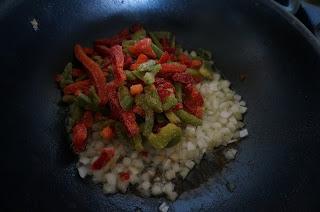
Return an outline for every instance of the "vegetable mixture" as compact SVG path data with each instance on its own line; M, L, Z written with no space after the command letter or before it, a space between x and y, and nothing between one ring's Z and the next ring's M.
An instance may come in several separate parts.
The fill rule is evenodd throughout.
M113 193L119 190L125 192L129 184L136 185L143 195L159 195L164 193L172 200L177 197L174 186L170 181L177 176L166 177L167 173L158 167L167 158L162 158L157 165L151 161L168 152L176 152L183 144L186 130L201 128L206 119L205 97L199 89L205 83L220 79L214 68L210 52L202 49L189 53L176 44L175 36L168 32L161 31L147 32L142 26L136 25L129 29L125 29L110 38L96 40L92 48L84 47L76 43L74 53L77 63L68 63L62 73L56 76L56 80L63 93L62 101L68 106L67 130L70 136L74 152L80 155L79 168L79 173L83 178L88 174L93 175L96 182L103 182L105 193ZM237 118L232 119L235 125L227 140L236 139L236 130L242 128L241 124L236 126L238 120L242 120L241 109ZM188 171L181 175L183 179L195 163L188 159ZM153 187L156 183L164 183L163 188ZM180 162L186 162L178 157L176 164L180 167ZM201 159L204 152L193 159ZM149 173L147 178L143 176L143 171ZM161 175L168 181L161 181ZM246 108L242 104L242 114ZM232 117L228 112L222 111L228 113L223 115ZM225 89L232 92L227 85ZM182 169L176 168L180 173Z

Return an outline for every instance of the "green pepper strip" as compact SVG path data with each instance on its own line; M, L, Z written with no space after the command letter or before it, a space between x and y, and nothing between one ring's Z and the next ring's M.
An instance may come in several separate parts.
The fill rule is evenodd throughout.
M156 134L152 133L148 136L148 140L151 145L156 149L162 149L166 147L171 141L175 141L179 139L180 140L182 135L182 131L180 127L179 127L174 124L170 123L160 129L159 133Z
M205 78L211 80L213 79L213 73L212 62L208 61L203 61L203 63L199 70L199 73Z
M166 111L170 109L178 103L178 101L174 95L173 94L167 97L166 98L163 103L162 106L163 110Z
M72 67L73 67L72 63L68 63L65 67L64 70L61 75L62 76L62 80L60 82L60 87L63 88L67 85L73 83L72 74Z
M165 112L165 115L171 123L177 124L181 123L181 121L179 117L173 112L172 111L169 111Z
M132 81L137 79L136 76L131 72L133 71L125 70L126 76L127 76L127 80Z
M142 144L142 139L140 134L137 135L133 137L132 136L132 140L135 150L138 151L142 151L144 148Z
M145 87L144 90L146 94L145 95L145 100L147 105L154 110L154 111L159 113L163 111L162 108L162 104L159 96L156 89L153 85L150 85Z
M175 92L176 90L175 94L176 92L176 97L179 103L182 103L182 85L181 84L176 82L175 84L174 82Z
M125 86L120 86L118 90L118 94L119 102L122 108L127 111L131 109L133 104L134 100L130 93L128 88Z
M153 43L151 45L152 49L155 53L157 56L157 58L160 58L162 56L163 52L158 46Z
M202 120L193 115L189 113L184 110L181 109L181 110L176 111L175 113L184 123L196 126L198 126L202 124Z
M162 50L163 49L162 46L157 37L153 32L149 32L149 34L152 39L152 40L157 47Z
M154 113L151 109L145 111L145 121L143 129L143 135L147 137L152 131L154 124Z
M171 32L165 31L153 31L155 32L150 32L152 33L159 39L163 38L170 39L171 35Z
M161 67L161 65L156 63L154 60L150 60L146 62L139 65L138 69L131 72L135 75L134 76L142 80L147 84L151 84L154 83L155 79L155 75L160 71Z

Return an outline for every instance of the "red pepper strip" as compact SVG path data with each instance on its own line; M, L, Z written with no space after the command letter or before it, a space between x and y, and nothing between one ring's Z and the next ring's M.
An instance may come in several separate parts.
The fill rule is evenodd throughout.
M120 119L126 130L129 137L133 137L139 134L139 127L136 121L136 118L134 113L132 112L123 111L120 115Z
M107 97L105 91L106 81L103 73L99 65L86 55L82 48L78 43L76 46L75 44L75 55L78 60L84 65L89 72L90 75L94 83L98 95L100 99L100 104L102 105L106 104L107 100Z
M100 39L95 41L95 45L104 45L110 47L112 46L121 44L123 40L129 39L130 38L130 34L128 29L127 29L122 30L122 31L115 35L110 38Z
M88 55L90 55L90 56L94 54L94 50L92 48L84 47L83 48L84 52Z
M164 102L166 98L167 97L173 94L174 94L175 90L174 86L168 81L162 78L156 78L154 84L157 90L159 96L162 102Z
M67 85L63 90L64 94L76 94L78 90L79 91L80 91L84 93L88 93L91 85L92 85L90 80L84 80L82 81L78 81L74 83Z
M187 67L191 67L192 65L192 59L187 56L187 55L183 53L179 55L179 59L180 63L181 63L187 66Z
M130 66L130 69L133 70L137 69L139 66L141 64L148 61L148 57L146 55L142 54L140 54L137 59L135 63Z
M156 54L155 53L152 49L151 44L152 44L152 40L149 38L145 38L141 40L140 40L133 45L128 48L129 52L136 56L137 56L142 53L149 57L150 58L156 58Z
M200 60L195 59L193 60L192 61L191 68L198 69L201 67L202 63L202 61Z
M204 101L202 96L198 90L191 84L188 85L184 87L185 93L187 95L183 102L184 106L185 109L192 114L198 117L198 118L202 118L203 113L203 109Z
M165 51L160 58L158 62L160 64L167 63L170 59L171 57L169 53Z
M124 63L124 55L122 49L123 48L119 45L116 45L111 48L110 49L110 54L112 58L113 73L114 75L116 84L121 85L126 79L126 75L123 69Z
M109 147L107 148L103 148L103 149L99 157L99 158L96 159L91 166L91 169L94 170L99 170L101 169L114 157L115 153L115 149L113 147Z
M91 128L93 124L93 115L91 111L85 111L81 121L84 125L85 123L86 128Z
M84 123L79 122L79 123L74 126L72 130L72 141L73 147L75 152L80 152L85 150L86 144L87 133L87 129Z
M159 40L161 41L160 42L164 51L166 51L171 54L172 53L174 53L176 49L171 47L170 44L169 40L167 38L163 38Z
M125 57L124 63L124 67L122 67L126 70L130 68L130 66L133 62L133 61L132 57L128 54L126 54Z
M72 70L72 77L79 77L85 73L83 70L74 68Z
M177 73L173 74L172 79L173 81L182 83L183 84L194 84L199 82L199 80L191 75L185 72L181 73Z
M136 105L132 108L132 112L139 115L139 116L144 117L145 116L145 112L144 111L140 106Z
M118 86L115 84L111 82L106 85L106 91L108 100L112 118L117 119L118 119L121 112L123 111L121 106L119 102L117 91Z
M128 172L120 172L119 175L120 180L124 182L129 180L130 178L130 173Z
M171 54L170 59L172 62L177 61L177 58L175 54Z
M174 63L163 63L165 64L161 64L161 68L160 73L169 73L184 72L186 70L187 66L182 64Z

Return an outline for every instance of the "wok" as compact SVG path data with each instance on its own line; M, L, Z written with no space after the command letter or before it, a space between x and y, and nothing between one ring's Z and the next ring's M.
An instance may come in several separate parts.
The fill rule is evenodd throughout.
M155 211L165 199L153 198L144 198L131 194L104 195L102 189L88 180L79 179L75 165L76 157L72 152L64 128L64 110L59 105L60 93L53 80L56 73L61 72L65 64L72 59L73 46L76 42L88 46L94 39L112 35L123 28L135 23L140 23L150 30L166 30L174 32L182 45L190 49L201 47L212 50L216 65L232 83L232 87L246 100L249 110L245 118L250 135L238 145L239 151L236 160L228 164L220 171L214 172L218 167L213 163L208 163L202 168L210 174L202 183L190 187L174 202L168 202L171 211L275 211L314 210L319 207L318 194L320 183L319 179L320 115L320 46L313 35L293 16L283 10L273 2L264 0L179 1L163 0L94 0L90 1L80 0L57 1L49 0L24 1L20 0L9 1L5 0L0 2L1 50L1 110L2 114L1 129L1 206L2 210L27 211L41 210L46 211L132 211L140 209L144 211ZM39 22L39 30L35 31L29 22L34 18ZM226 182L232 182L236 187L232 193L225 186ZM247 76L245 81L240 81L240 75Z

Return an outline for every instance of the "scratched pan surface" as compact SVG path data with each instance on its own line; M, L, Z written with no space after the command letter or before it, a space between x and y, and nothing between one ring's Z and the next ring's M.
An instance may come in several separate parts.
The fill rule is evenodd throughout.
M53 81L54 75L62 70L65 64L72 59L72 50L75 43L87 44L98 37L108 36L133 23L143 23L148 29L173 31L182 45L188 48L204 47L213 51L216 64L232 83L233 87L248 103L249 111L245 118L250 135L238 145L239 152L236 160L228 164L220 171L216 172L219 167L209 159L197 170L206 176L192 174L185 185L185 191L176 201L169 204L172 211L189 211L204 210L227 211L261 211L311 209L318 207L319 171L318 167L320 140L319 112L320 104L320 55L319 45L308 31L290 15L286 14L268 1L239 1L223 0L219 1L123 0L94 0L90 1L80 0L57 1L45 0L23 1L19 0L9 1L5 0L0 2L1 50L1 158L1 209L20 211L33 211L39 208L43 211L132 211L139 208L143 211L156 210L163 199L143 198L130 194L104 195L100 187L78 177L75 167L76 156L72 154L64 130L63 111L58 105L60 94ZM35 32L29 23L35 17L39 23L39 30ZM232 193L224 185L229 182L237 187ZM240 74L246 74L247 80L240 81Z

